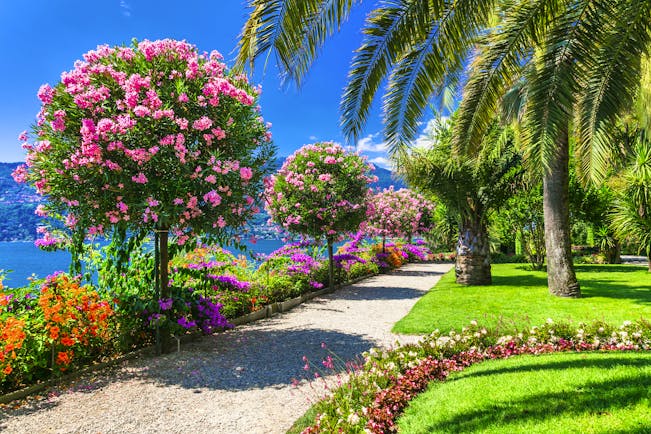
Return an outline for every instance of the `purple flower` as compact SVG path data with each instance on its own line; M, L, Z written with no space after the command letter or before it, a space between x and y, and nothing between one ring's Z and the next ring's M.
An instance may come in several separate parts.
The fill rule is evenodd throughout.
M310 281L309 283L313 288L320 289L324 287L325 286L321 283L316 281Z
M183 328L188 329L195 327L197 326L196 322L192 321L188 321L187 318L183 317L182 317L177 320L177 323L183 327Z
M169 299L162 299L158 300L158 303L161 310L166 311L164 310L168 310L172 307L173 303L173 299L171 298L167 298Z
M208 275L208 277L227 285L227 289L233 289L238 290L242 292L247 292L251 286L251 282L240 281L233 276L227 275Z

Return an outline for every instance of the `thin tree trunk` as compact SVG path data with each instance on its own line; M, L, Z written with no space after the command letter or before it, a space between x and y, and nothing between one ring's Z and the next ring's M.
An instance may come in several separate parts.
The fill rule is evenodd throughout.
M580 287L575 274L572 258L569 215L569 142L568 133L565 129L560 135L556 143L555 152L543 177L543 199L545 238L547 261L548 286L551 294L562 297L581 297Z
M333 251L333 241L331 238L327 238L328 255L329 277L329 287L330 291L334 291L334 274Z
M489 285L492 283L490 259L490 249L487 229L485 224L479 216L474 216L470 218L463 218L462 224L459 232L455 270L457 283L468 285Z
M169 265L168 242L168 229L165 228L157 231L158 235L158 252L159 256L157 273L159 277L158 281L160 285L160 300L170 298L169 277L168 269ZM164 323L160 328L160 351L165 354L171 352L173 348L169 326Z

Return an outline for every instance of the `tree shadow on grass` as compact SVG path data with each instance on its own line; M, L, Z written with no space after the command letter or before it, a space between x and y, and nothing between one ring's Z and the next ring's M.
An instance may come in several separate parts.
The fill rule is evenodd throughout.
M651 357L622 357L616 353L611 353L613 357L592 359L592 358L562 361L556 362L544 362L544 356L534 356L542 358L539 363L533 363L522 366L502 367L497 367L493 369L481 370L470 372L465 371L458 374L453 378L447 381L451 382L464 380L468 378L479 377L484 377L494 375L527 372L538 372L546 370L561 370L586 367L592 368L609 369L617 366L640 367L648 367L651 362ZM589 355L595 353L587 353Z
M506 286L511 286L515 288L537 286L547 286L547 280L546 276L541 276L530 274L526 274L526 275L508 276L493 275L492 278L493 285Z
M619 265L612 265L604 264L606 265L596 264L578 264L574 266L576 271L580 273L630 273L639 272L643 270L647 270L645 266Z
M588 381L578 386L575 390L533 394L519 400L501 403L497 400L488 406L458 413L444 420L425 426L423 432L473 432L495 425L496 421L502 421L504 432L509 432L510 424L533 422L538 424L561 415L577 416L587 412L607 415L610 411L631 406L648 399L648 390L651 386L651 374L639 374L634 379L599 381ZM651 432L651 419L643 425L624 432ZM569 363L566 367L594 366L589 362L582 364ZM491 371L485 375L498 375L498 371ZM553 369L562 367L563 363L559 363ZM627 360L619 360L620 364L626 364ZM639 361L635 361L631 366L638 366ZM544 365L537 368L548 369ZM605 363L604 370L610 365Z

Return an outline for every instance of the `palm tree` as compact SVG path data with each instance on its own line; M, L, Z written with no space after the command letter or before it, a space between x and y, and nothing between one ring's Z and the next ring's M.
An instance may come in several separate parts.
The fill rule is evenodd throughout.
M490 245L489 241L488 222L490 213L500 207L514 192L520 185L523 173L520 154L515 150L511 134L502 132L496 126L485 139L484 151L473 158L460 157L452 152L452 120L443 121L438 119L430 147L413 149L408 153L402 155L398 162L399 172L409 184L424 193L435 196L438 203L442 203L459 223L459 230L456 249L456 263L455 270L457 283L469 285L487 285L491 283Z
M651 273L651 142L641 139L636 147L632 164L624 173L622 179L622 188L615 200L613 210L610 216L611 220L611 226L617 236L622 239L626 238L633 239L640 244L640 251L643 247L649 259L648 267Z
M571 297L580 296L580 289L574 273L571 255L568 192L569 135L575 135L583 174L597 180L605 175L612 149L610 127L631 103L640 86L641 60L648 55L651 38L651 0L387 0L378 2L367 18L363 30L365 39L354 56L341 104L342 126L348 139L354 141L360 136L374 98L384 79L388 83L383 98L385 133L391 153L402 152L418 133L418 124L430 101L466 77L455 136L456 149L473 149L478 147L508 89L523 78L529 82L523 129L528 147L527 159L531 165L542 173L544 188L544 211L549 289L552 294ZM280 70L284 77L299 84L327 38L342 26L354 7L360 7L362 0L250 0L251 13L241 35L238 63L240 67L267 52L276 53Z

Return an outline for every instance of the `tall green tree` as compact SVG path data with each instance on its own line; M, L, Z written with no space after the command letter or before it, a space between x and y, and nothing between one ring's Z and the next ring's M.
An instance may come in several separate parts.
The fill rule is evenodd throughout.
M456 133L456 145L460 148L477 147L502 99L513 84L525 77L530 82L524 129L529 145L528 159L542 173L544 185L544 209L549 288L552 294L571 297L580 296L580 289L572 266L569 223L568 181L569 137L576 132L578 139L578 149L585 175L597 178L604 175L612 148L609 126L632 102L640 85L641 59L648 55L651 38L651 0L390 0L376 3L363 26L364 41L355 53L341 104L342 128L350 140L360 137L376 93L386 79L387 85L383 98L386 137L392 152L402 150L418 134L418 123L432 99L442 94L443 90L459 83L469 65ZM353 8L361 5L361 0L250 0L251 14L242 32L238 61L241 66L268 52L275 52L281 73L288 79L300 84L326 38L341 28Z
M516 150L508 133L501 137L501 130L495 127L485 139L484 151L473 158L455 155L452 151L452 133L453 121L439 121L430 147L414 149L399 160L399 170L409 184L426 193L435 196L459 221L459 232L456 250L456 281L463 284L474 285L486 285L491 283L490 248L488 226L490 214L501 206L514 192L520 184L522 176L521 156Z

